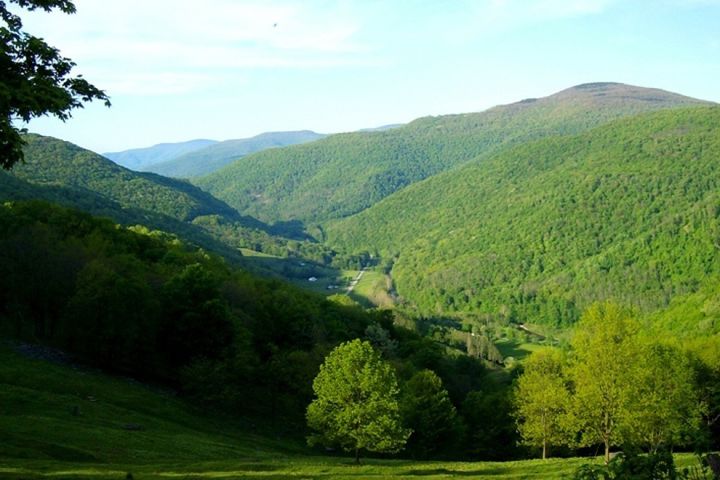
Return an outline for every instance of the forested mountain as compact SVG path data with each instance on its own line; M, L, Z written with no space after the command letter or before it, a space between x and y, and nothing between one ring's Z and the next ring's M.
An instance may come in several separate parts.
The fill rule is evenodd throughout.
M169 161L182 155L191 152L205 148L218 142L214 140L199 139L185 142L171 143L162 143L150 147L134 149L117 152L108 152L103 154L104 157L108 158L118 164L127 168L138 171L143 171L158 163Z
M61 140L35 135L27 135L25 151L25 163L16 166L10 173L0 172L0 200L42 199L79 209L94 214L108 217L124 225L141 225L175 234L184 239L230 258L239 257L238 247L250 248L281 257L294 256L329 264L336 254L324 246L299 239L287 240L288 231L279 231L280 227L272 228L253 218L241 215L222 201L184 181L171 179L150 173L135 172L124 168L97 154Z
M99 155L69 143L54 138L28 134L25 138L27 145L25 149L25 162L12 170L12 174L31 183L43 185L57 185L93 191L128 208L136 207L167 215L182 221L190 221L199 216L215 214L231 217L240 217L234 210L214 197L186 182L166 178L155 174L134 172L119 166Z
M399 189L480 156L487 157L504 148L550 135L578 133L613 119L645 111L704 103L694 99L656 89L649 89L614 83L595 83L576 86L542 99L530 99L477 113L422 118L396 129L378 132L360 132L334 135L310 144L266 151L246 157L211 175L197 179L196 183L244 213L268 222L295 219L305 222L318 222L350 215L369 207Z
M325 136L311 131L274 132L265 133L246 139L229 140L213 144L204 148L180 155L173 159L163 162L147 166L144 170L175 178L186 178L210 174L246 155L266 149L305 143L319 139Z
M407 188L354 217L333 223L327 229L329 243L356 250L369 249L388 259L396 258L392 272L399 294L426 312L485 312L521 322L530 320L568 326L590 302L610 298L649 312L665 305L678 295L691 297L694 291L717 280L720 273L720 107L696 107L643 114L616 121L581 134L551 137L511 148Z

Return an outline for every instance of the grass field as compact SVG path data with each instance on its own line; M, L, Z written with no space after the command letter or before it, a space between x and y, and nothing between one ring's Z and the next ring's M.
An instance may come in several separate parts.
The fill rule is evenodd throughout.
M376 307L391 307L394 303L388 292L389 288L389 277L381 272L370 270L366 270L361 279L349 296L362 305L369 308Z
M348 457L314 455L300 439L278 438L255 431L250 423L210 416L186 404L167 391L145 386L128 379L114 378L80 368L25 358L7 346L0 346L0 479L125 479L130 472L133 479L225 479L244 478L271 479L414 478L437 479L461 477L469 478L516 479L532 478L545 479L563 478L589 459L539 460L500 463L484 462L425 462L367 459L358 467ZM681 458L683 464L692 461L691 457Z

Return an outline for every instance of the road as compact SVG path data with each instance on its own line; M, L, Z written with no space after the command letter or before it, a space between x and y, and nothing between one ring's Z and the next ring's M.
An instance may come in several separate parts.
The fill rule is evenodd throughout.
M353 290L359 282L364 274L367 268L367 266L360 271L355 279L353 279L347 289L347 293L349 293L353 291Z

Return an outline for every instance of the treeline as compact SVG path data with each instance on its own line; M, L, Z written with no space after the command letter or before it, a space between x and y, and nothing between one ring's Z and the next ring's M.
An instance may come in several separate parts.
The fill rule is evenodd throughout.
M503 458L519 456L508 398L508 385L490 374L482 362L464 355L448 355L443 345L394 325L392 312L368 312L356 307L340 305L276 280L262 279L232 267L214 255L184 246L175 237L139 226L125 227L75 211L38 201L6 203L0 207L0 332L4 337L56 346L74 355L78 360L105 370L171 386L205 408L212 408L251 418L273 420L278 427L289 426L302 435L303 414L312 397L312 381L327 353L340 343L355 338L367 339L394 366L404 390L417 403L427 383L441 386L454 411L452 422L437 427L415 420L418 444L411 443L408 455ZM410 419L422 414L423 404L409 402L404 414Z
M549 97L497 107L478 113L421 118L407 125L387 131L339 134L305 145L268 150L244 158L213 174L194 180L197 184L243 213L271 223L281 220L297 219L305 223L320 222L345 217L366 209L404 187L457 166L476 157L483 158L511 146L553 135L578 133L616 118L651 110L706 103L667 92L616 84L590 84L569 89Z
M491 315L504 310L507 321L540 322L562 326L572 325L591 302L612 298L647 312L666 307L674 297L692 294L720 274L720 258L717 253L720 236L720 204L717 159L720 155L720 109L712 106L652 113L618 121L580 135L551 138L515 147L488 159L440 175L398 193L362 213L327 227L328 243L349 250L368 250L377 256L396 259L391 272L399 295L425 313L431 314L472 312Z
M555 449L566 455L602 450L609 470L584 466L575 478L620 478L656 479L665 478L709 478L704 476L676 476L672 454L677 448L705 453L717 447L720 433L720 344L717 337L707 338L700 344L690 345L648 334L630 309L611 303L596 303L586 311L573 333L572 340L566 348L548 348L536 351L518 369L523 371L516 379L509 400L513 404L512 415L501 420L518 426L522 444L541 451L543 460ZM307 411L308 425L314 430L308 441L353 452L358 462L362 451L397 453L405 447L419 455L435 451L438 444L452 444L463 438L462 430L468 417L459 415L439 377L430 369L419 371L399 386L390 363L382 358L387 352L384 346L355 340L341 344L327 356L313 384L315 396ZM622 449L623 455L610 465L612 447ZM479 432L487 431L487 417L482 424L471 425ZM478 407L470 396L464 414ZM643 450L648 456L637 456Z
M610 449L617 447L629 453L641 450L654 455L661 451L670 452L679 448L695 451L710 451L717 448L720 430L718 421L720 410L720 343L717 337L706 338L695 344L682 344L673 339L649 335L632 311L613 303L599 303L592 306L583 314L568 349L546 349L533 353L524 365L524 372L517 380L514 394L515 414L523 442L542 451L542 457L546 458L554 448L562 447L566 449L603 446L606 464L610 461ZM667 478L663 476L640 476L635 478Z

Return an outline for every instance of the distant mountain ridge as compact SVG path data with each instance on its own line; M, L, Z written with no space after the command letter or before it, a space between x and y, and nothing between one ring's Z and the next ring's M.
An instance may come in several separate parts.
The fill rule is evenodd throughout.
M137 171L145 171L149 167L158 163L166 162L184 154L192 152L209 146L218 142L214 140L202 139L198 139L184 142L172 143L161 143L150 147L133 149L117 152L102 153L103 156L124 167Z
M208 233L200 224L204 222L222 222L232 227L239 237L243 236L267 243L271 240L268 226L252 218L243 216L223 202L187 182L164 177L152 173L136 172L120 166L100 155L59 139L30 134L25 136L25 162L17 165L9 172L0 172L0 200L42 199L83 210L92 214L106 216L126 225L139 224L177 234L190 241L231 258L240 257L237 251Z
M228 140L214 143L203 148L194 150L180 155L172 159L147 166L145 170L169 177L180 178L189 178L209 174L242 157L249 154L271 148L307 143L324 137L325 135L307 130L300 131L269 132L245 139Z
M319 223L348 216L364 210L404 187L479 157L485 157L511 146L552 135L578 133L615 119L648 111L710 103L662 90L605 82L579 85L546 97L495 107L483 112L421 118L401 127L377 132L358 132L332 135L309 144L265 151L247 156L208 176L196 179L195 183L242 212L267 222L297 220L307 223Z

